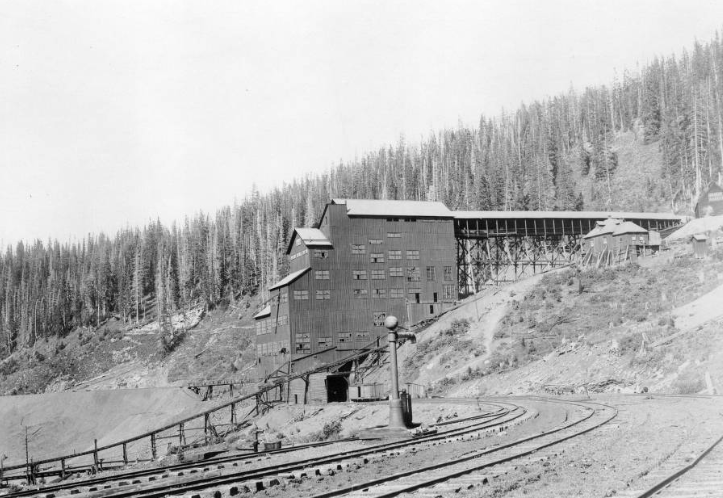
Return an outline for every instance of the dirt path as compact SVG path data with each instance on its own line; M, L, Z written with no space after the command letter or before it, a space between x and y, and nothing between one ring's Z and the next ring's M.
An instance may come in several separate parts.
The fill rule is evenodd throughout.
M481 342L484 346L484 353L472 361L453 370L448 375L455 375L461 373L469 367L475 368L480 366L491 357L494 350L495 341L494 336L500 322L508 312L510 304L521 299L537 285L544 276L540 275L498 288L488 290L489 293L482 296L476 302L472 301L463 307L478 313L479 310L479 315L470 319L473 323L467 336L476 342Z
M716 318L723 317L723 284L717 287L710 292L691 302L674 310L673 313L675 320L676 327L682 330L690 329L698 326L708 321Z

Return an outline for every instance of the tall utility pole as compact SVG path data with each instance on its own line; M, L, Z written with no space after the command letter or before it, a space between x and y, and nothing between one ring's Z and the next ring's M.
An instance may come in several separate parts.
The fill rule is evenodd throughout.
M22 419L20 423L25 430L25 447L26 465L28 481L30 483L35 483L34 471L29 454L29 438L34 436L39 433L42 427L38 427L33 433L29 434L28 432L29 426L23 425Z

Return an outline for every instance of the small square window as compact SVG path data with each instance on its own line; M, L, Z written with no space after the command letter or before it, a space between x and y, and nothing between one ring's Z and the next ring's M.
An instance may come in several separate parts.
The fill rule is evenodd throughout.
M436 276L435 271L435 267L433 266L427 266L426 269L426 276L428 281L434 281Z
M297 290L293 291L294 295L293 296L295 300L308 300L308 290Z
M392 288L394 289L390 289L390 298L394 299L399 298L404 298L404 289L398 288Z
M403 277L404 273L403 268L399 267L390 267L389 270L389 276L392 277Z
M316 299L319 300L329 300L330 298L330 290L316 290Z

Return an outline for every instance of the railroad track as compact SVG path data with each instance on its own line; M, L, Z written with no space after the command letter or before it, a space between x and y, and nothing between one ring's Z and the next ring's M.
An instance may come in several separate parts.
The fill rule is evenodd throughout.
M67 482L7 495L11 497L38 496L49 498L64 496L161 496L190 490L235 483L251 483L245 487L259 489L276 483L280 474L288 476L295 471L300 477L309 467L318 472L319 466L326 466L324 470L348 468L351 462L369 461L393 451L405 451L410 448L455 441L459 438L475 438L485 432L494 433L513 424L517 424L537 414L518 406L505 403L484 403L497 408L496 410L467 418L451 420L432 425L438 428L455 425L464 425L410 440L380 444L367 448L340 452L322 457L304 459L243 471L242 467L276 456L284 451L255 454L233 455L206 461L135 471L112 476L103 476L79 482ZM303 449L318 445L306 445Z
M622 497L649 498L653 496L659 497L694 498L717 496L723 496L723 435L694 459L682 455L663 468L659 469L653 477L657 478L656 484L644 491L631 491L618 495ZM675 469L672 473L671 467Z
M460 457L431 468L422 466L402 477L413 475L417 478L411 483L399 484L400 475L386 476L385 483L373 482L374 486L382 483L382 489L371 490L370 483L358 483L350 489L341 489L319 496L335 496L360 491L363 496L391 496L423 488L459 477L449 474L462 472L462 476L472 471L469 467L460 470L458 465L495 453L496 457L487 467L514 461L518 464L525 457L539 459L534 453L589 431L611 420L617 413L613 408L600 405L564 402L537 398L534 403L549 403L561 411L564 405L565 419L562 424L546 431L517 439L510 444L479 450L482 435L503 434L514 426L538 416L538 411L519 406L513 407L494 420L487 420L430 437L423 441L404 441L377 445L370 449L296 462L290 465L271 466L249 472L235 472L220 476L211 471L196 479L154 487L145 486L116 492L110 490L87 497L104 496L135 496L148 498L172 495L183 495L196 498L230 496L257 491L287 482L311 482L312 490L315 482L343 470L351 471L348 475L357 473L366 466L386 467L385 460L398 457L404 454L413 455L423 446L434 446L446 443L457 443L454 448L466 445L473 450Z
M327 498L336 496L369 497L381 498L413 493L415 497L432 496L448 496L481 484L487 484L495 477L506 474L524 464L548 459L555 454L554 446L593 430L607 423L617 415L617 410L610 406L587 403L573 403L587 408L586 413L571 420L567 420L561 425L536 435L524 437L504 445L488 449L482 449L449 461L377 478L340 489L314 495L314 498Z

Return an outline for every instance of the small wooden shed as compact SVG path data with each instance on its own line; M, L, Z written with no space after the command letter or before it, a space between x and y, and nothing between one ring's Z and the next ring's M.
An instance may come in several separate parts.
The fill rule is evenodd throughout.
M628 246L648 246L649 234L647 230L629 221L625 221L615 226L612 235L615 245L619 248L624 248Z
M694 255L697 258L701 258L705 257L708 253L708 237L703 234L694 234L690 239Z
M599 254L605 251L612 249L613 245L613 233L616 227L621 221L621 220L609 218L605 220L597 222L595 228L583 237L585 252L591 252L595 254Z
M644 254L651 249L650 244L650 235L648 231L632 222L610 218L606 220L598 221L594 229L583 237L585 251L587 255L584 259L585 263L596 261L596 264L612 264L635 258L639 255Z

